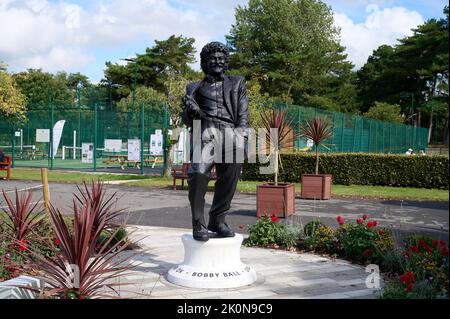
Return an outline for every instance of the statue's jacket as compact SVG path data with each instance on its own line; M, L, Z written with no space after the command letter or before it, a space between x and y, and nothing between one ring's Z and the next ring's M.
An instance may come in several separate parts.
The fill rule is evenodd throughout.
M240 76L230 76L224 75L223 80L221 84L223 96L219 99L221 106L226 110L221 110L222 117L213 116L218 114L212 110L213 106L209 105L207 101L200 101L199 93L204 87L208 87L208 83L206 78L201 81L188 84L186 88L186 94L196 101L199 106L205 114L201 119L201 126L202 134L205 129L213 127L218 128L222 133L224 138L224 128L230 127L238 130L234 130L244 136L244 149L245 157L247 157L247 152L248 138L247 134L248 122L248 100L244 77ZM187 127L193 127L193 119L189 117L185 108L182 118ZM202 140L202 148L207 141ZM191 159L193 148L191 144ZM191 142L192 144L192 129L191 131Z

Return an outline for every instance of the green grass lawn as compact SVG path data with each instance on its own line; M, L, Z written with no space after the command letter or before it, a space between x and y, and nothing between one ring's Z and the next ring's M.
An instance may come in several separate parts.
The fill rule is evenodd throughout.
M332 195L335 197L366 198L391 199L407 199L422 200L445 201L449 201L449 194L448 190L429 189L407 188L381 186L345 185L332 185ZM148 187L172 187L172 178L159 177L155 177L139 181L127 182L126 185ZM261 182L245 181L239 181L237 188L237 192L244 192L255 193L257 184L262 184ZM299 194L301 190L301 184L296 183L296 192ZM177 189L181 189L181 181L177 179ZM208 186L212 189L214 185L214 181L211 181ZM185 180L185 189L187 188Z
M133 174L118 174L96 173L88 173L72 172L52 170L48 170L48 181L55 182L80 183L84 181L98 180L104 181L127 180L131 180L147 178L146 176L137 175ZM41 173L40 169L17 168L13 168L11 172L11 179L16 180L41 180Z
M363 198L386 199L422 200L445 201L449 201L449 194L448 190L410 188L390 187L386 186L338 185L332 185L332 195L335 197ZM172 188L172 178L168 177L152 177L130 174L83 173L77 172L50 171L49 169L48 174L49 181L54 182L80 183L84 181L99 180L105 181L128 180L134 180L143 179L138 181L132 181L125 183L125 185L155 188ZM12 179L17 180L41 180L40 169L13 168ZM252 193L256 192L256 186L262 182L240 181L237 187L237 192L247 192ZM300 193L301 189L301 185L296 182L296 192ZM214 180L209 183L211 191L214 186ZM177 180L178 189L181 189L181 181ZM185 189L187 188L187 184L185 180Z

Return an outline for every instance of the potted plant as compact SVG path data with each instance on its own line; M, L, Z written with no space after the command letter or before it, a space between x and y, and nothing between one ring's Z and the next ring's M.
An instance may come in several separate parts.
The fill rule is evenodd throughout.
M326 147L323 142L332 137L333 133L331 125L320 118L316 117L307 121L300 129L300 135L308 139L312 140L313 144L315 147L316 160L315 167L315 174L303 174L301 182L301 198L312 199L331 199L331 191L332 175L328 174L319 174L319 152L320 146Z
M292 129L288 120L286 111L272 109L261 113L262 121L265 130L266 150L269 150L269 156L272 156L274 167L274 183L268 183L257 186L257 217L268 215L273 217L274 213L278 217L287 217L295 212L295 183L278 183L279 166L282 166L280 152L283 148L289 145L295 137L295 134L292 134Z

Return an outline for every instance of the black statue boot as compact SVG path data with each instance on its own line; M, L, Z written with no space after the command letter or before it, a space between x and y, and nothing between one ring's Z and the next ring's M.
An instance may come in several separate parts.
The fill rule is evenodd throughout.
M203 241L207 241L209 238L208 232L204 218L204 209L205 201L204 197L206 193L208 185L209 180L209 176L203 174L197 173L189 175L188 179L189 193L189 199L191 207L192 218L193 232L193 236L195 240Z
M208 230L209 230L216 233L218 237L233 237L236 235L235 234L229 227L225 222L225 214L218 216L210 216L210 217L208 225Z
M208 229L200 222L194 222L193 225L193 237L195 240L207 242L209 239Z

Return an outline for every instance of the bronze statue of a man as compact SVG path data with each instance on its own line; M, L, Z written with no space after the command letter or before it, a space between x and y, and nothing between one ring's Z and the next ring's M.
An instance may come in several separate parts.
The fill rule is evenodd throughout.
M201 67L206 76L203 80L187 85L187 93L184 99L183 122L195 132L195 122L200 129L201 134L191 134L191 163L188 173L189 198L192 214L193 236L196 240L203 241L209 240L209 231L216 233L218 237L234 237L234 233L225 222L226 212L230 209L231 203L241 171L243 161L235 160L236 150L236 143L231 146L224 141L231 131L239 131L240 136L246 138L246 130L248 126L248 101L244 78L240 76L228 76L224 74L228 66L229 52L225 45L219 42L212 42L203 47L200 55L201 59ZM209 222L206 227L204 213L205 197L213 166L215 166L217 177L213 201L209 214ZM205 151L206 147L214 138L216 142L214 152L220 155L212 160L205 159ZM202 156L195 158L195 145L201 145ZM216 132L210 136L205 138L205 132ZM230 153L231 151L233 159L230 163Z

